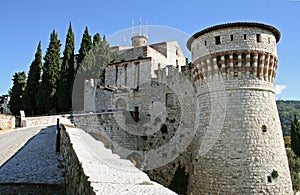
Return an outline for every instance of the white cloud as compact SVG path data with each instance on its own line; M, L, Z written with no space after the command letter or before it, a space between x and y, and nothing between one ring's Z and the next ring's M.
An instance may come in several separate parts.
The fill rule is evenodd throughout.
M281 94L283 90L287 88L287 86L285 85L275 85L275 94L277 95Z

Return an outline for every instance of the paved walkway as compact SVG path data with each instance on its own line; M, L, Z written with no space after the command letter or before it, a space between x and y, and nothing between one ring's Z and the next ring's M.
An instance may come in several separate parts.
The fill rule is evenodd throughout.
M63 170L60 166L59 161L60 156L55 152L56 130L56 126L47 127L35 127L19 129L20 130L8 131L0 134L0 184L16 184L20 183L35 184L44 184L57 185L64 184ZM22 147L25 143L27 144L23 147Z
M41 127L34 127L30 128L21 128L13 130L1 130L0 133L0 167L10 158L21 148L22 148L27 141L41 130Z

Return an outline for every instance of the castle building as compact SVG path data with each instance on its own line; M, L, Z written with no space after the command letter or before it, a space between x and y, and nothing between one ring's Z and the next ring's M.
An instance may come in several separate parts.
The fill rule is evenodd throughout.
M132 46L118 46L111 48L119 53L117 61L112 64L108 64L105 70L105 82L95 79L87 80L85 84L84 107L85 112L103 112L107 114L92 120L99 120L101 125L98 129L101 134L107 136L104 140L111 140L112 144L117 143L132 149L145 151L162 147L176 137L181 139L192 132L192 128L187 127L190 119L196 119L194 137L185 149L180 148L181 154L160 167L155 167L147 172L151 178L168 187L180 193L197 194L292 194L292 185L279 117L275 100L274 83L278 61L276 45L280 38L280 32L274 27L260 23L239 22L218 25L205 29L195 34L188 40L187 45L192 54L192 60L191 67L186 63L186 59L177 41L171 41L148 45L148 37L142 33L132 35ZM150 157L137 152L127 153L112 146L113 150L125 158L132 159L140 166ZM181 94L188 94L188 90L193 92L195 98L182 98ZM147 131L149 126L157 128L151 136ZM191 81L193 88L184 87L185 80ZM166 150L162 158L169 158ZM121 114L108 114L122 110ZM126 129L124 133L120 134L119 129ZM185 187L179 188L178 181ZM183 134L175 136L182 129ZM138 123L144 127L133 125ZM135 128L135 133L129 132Z

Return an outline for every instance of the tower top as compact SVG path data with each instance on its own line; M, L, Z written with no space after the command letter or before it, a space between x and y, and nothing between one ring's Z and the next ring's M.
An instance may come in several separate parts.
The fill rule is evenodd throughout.
M187 47L190 51L191 47L191 45L193 41L202 35L206 34L206 33L222 29L228 28L247 27L251 27L264 29L269 31L272 32L276 39L276 41L277 43L280 39L281 34L279 30L276 28L272 26L260 23L252 22L235 22L233 23L228 23L216 25L205 29L196 33L192 36L191 36L187 42Z
M135 32L134 21L133 19L132 22L132 36L131 38L132 42L132 46L135 47L143 46L147 45L148 37L147 35L148 25L146 20L146 25L144 26L142 26L142 20L140 17L139 24L139 32Z

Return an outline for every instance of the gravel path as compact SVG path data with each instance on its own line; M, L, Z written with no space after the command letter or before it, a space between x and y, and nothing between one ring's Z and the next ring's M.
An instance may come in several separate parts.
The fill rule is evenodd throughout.
M63 170L59 164L59 160L60 156L55 152L56 130L56 126L52 126L47 128L36 127L20 130L13 131L0 135L0 148L1 154L0 158L1 162L0 173L0 184L18 183L45 184L64 184ZM29 142L11 158L10 157L28 140ZM8 158L10 158L6 163L2 163Z

